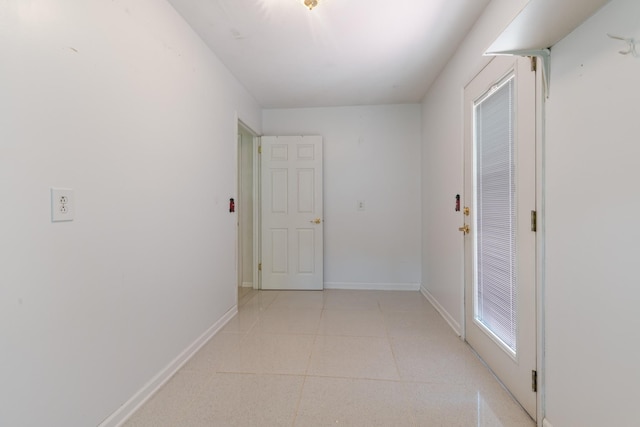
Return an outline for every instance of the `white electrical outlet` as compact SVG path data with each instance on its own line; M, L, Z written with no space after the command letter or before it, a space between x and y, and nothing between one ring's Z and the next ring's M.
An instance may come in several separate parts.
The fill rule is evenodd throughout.
M72 189L60 188L51 188L51 216L52 222L67 221L72 221L74 218L74 192Z
M361 200L357 201L357 210L360 211L364 211L365 209L365 201Z

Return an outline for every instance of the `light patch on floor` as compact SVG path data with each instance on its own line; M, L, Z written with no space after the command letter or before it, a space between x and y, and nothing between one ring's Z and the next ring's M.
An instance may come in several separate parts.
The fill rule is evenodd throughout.
M191 359L170 381L123 425L127 427L198 426L461 426L534 427L535 423L501 386L465 343L461 341L419 292L325 290L321 291L252 291L240 300L238 314Z

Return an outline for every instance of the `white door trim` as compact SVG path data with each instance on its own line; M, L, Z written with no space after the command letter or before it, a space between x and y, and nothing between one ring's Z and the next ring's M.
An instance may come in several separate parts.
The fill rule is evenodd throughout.
M252 256L253 261L252 270L252 279L253 289L260 289L260 276L258 267L260 260L260 180L259 172L260 162L258 157L258 153L260 142L260 138L257 133L236 116L236 129L242 127L246 132L252 136L252 149L253 153L252 176L253 218ZM239 204L242 191L240 186L242 182L240 176L240 159L236 158L236 164L238 165L236 187L236 203ZM241 257L239 252L243 242L239 242L241 222L238 218L238 229L236 235L236 245L237 257ZM242 261L238 259L236 267L237 274L240 275L240 266L242 266ZM240 143L237 138L236 157L240 154Z
M254 134L253 143L253 201L253 228L254 232L253 247L253 258L254 262L253 271L253 289L257 290L262 289L260 266L262 262L261 249L261 240L262 236L261 225L261 205L262 201L261 192L261 163L260 159L261 141L261 137Z
M536 121L535 125L536 131L535 145L536 153L536 200L537 222L536 244L537 250L536 259L536 288L537 322L536 326L537 332L537 353L536 358L538 387L537 400L537 425L542 427L546 421L546 387L545 374L546 370L545 353L545 311L544 307L545 297L545 245L546 241L545 220L545 195L546 191L545 180L545 107L546 98L545 93L545 83L541 74L537 72L535 93L536 101ZM536 57L536 63L539 68L542 60Z

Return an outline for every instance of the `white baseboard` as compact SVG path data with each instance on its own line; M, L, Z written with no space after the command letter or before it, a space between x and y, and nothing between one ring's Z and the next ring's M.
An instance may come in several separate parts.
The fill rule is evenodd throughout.
M542 424L543 427L553 427L551 423L545 418L544 417Z
M242 282L242 287L245 288L253 288L253 282Z
M237 306L234 306L215 323L154 377L125 403L99 425L99 427L119 427L129 418L145 403L203 346L227 323L234 317L238 310Z
M423 285L419 288L421 292L440 314L451 327L458 336L462 334L460 325L447 311L433 296Z
M420 290L420 284L414 283L371 283L349 282L324 282L324 289L349 290L389 290L412 291L416 291Z

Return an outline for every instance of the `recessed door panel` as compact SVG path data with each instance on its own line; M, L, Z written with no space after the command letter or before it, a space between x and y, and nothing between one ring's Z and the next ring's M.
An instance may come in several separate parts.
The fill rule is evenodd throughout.
M288 273L288 229L271 229L270 236L271 245L270 249L272 254L271 273L284 274Z
M271 190L270 205L271 213L276 214L286 214L288 211L288 169L272 169L270 172L270 180Z
M301 229L297 230L298 258L298 274L313 274L315 269L315 229L310 228L308 229Z
M297 159L300 160L309 161L313 161L315 158L315 148L313 144L301 144L297 146Z
M315 170L306 168L308 169L297 169L297 192L296 196L298 201L297 206L297 212L300 213L311 214L315 211L314 207L315 193L315 184L314 180L315 176Z
M284 162L288 161L289 146L285 144L275 144L271 147L270 154L270 158L271 162Z

